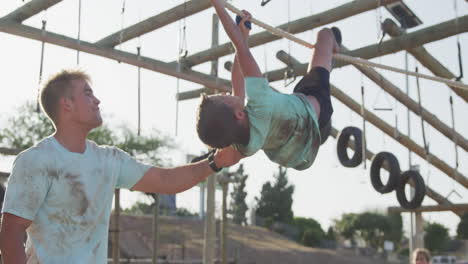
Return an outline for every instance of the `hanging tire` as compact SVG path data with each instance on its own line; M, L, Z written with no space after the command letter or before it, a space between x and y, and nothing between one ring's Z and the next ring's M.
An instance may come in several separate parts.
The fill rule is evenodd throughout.
M331 118L330 121L321 129L320 130L321 141L321 145L324 144L330 135L331 133L332 124L331 123Z
M426 190L425 184L423 179L419 172L410 170L403 173L400 178L399 183L396 189L396 193L397 199L402 208L409 209L415 209L421 206L423 200L425 196ZM410 200L407 199L405 191L405 185L411 180L414 184L414 197Z
M337 143L337 152L338 158L340 162L343 166L352 168L353 167L357 167L362 161L362 133L360 129L356 127L345 127L340 133ZM348 144L352 135L354 138L355 147L353 156L350 158L347 152Z
M394 190L397 186L399 180L400 174L400 168L399 163L396 157L392 154L388 152L380 152L373 158L370 170L370 176L372 185L376 191L383 194L388 193ZM387 168L389 173L389 177L387 183L383 184L380 176L381 167L382 169L386 160L387 162Z

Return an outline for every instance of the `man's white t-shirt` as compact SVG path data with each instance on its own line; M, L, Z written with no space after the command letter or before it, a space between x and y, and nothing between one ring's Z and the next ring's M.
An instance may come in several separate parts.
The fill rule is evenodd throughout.
M33 221L27 230L28 238L26 245L27 263L107 263L107 254L109 219L111 211L113 195L116 188L132 188L148 170L151 166L138 162L128 154L118 148L107 146L99 146L91 141L86 141L86 149L84 153L74 153L67 150L53 137L48 137L33 147L19 154L14 163L12 172L9 179L2 212L11 214Z

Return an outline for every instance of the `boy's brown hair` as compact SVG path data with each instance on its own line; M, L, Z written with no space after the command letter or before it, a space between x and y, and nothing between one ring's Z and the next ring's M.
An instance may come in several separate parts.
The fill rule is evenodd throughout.
M74 80L84 80L88 82L90 81L89 75L84 72L80 70L64 70L52 76L51 76L42 89L40 94L40 98L41 108L52 121L55 125L57 121L58 106L60 99L64 97L72 98L72 86L71 82Z
M242 132L242 128L235 116L234 110L226 104L220 101L216 100L212 97L209 97L205 94L201 94L201 101L198 108L197 115L197 132L199 137L203 143L212 148L223 148L229 146L234 143L239 143Z

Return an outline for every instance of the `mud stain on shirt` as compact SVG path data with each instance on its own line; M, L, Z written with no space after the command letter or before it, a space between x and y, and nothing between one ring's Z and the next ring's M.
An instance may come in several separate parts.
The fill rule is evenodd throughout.
M71 185L71 195L75 196L75 197L78 201L78 213L80 216L84 215L86 211L89 206L89 201L87 197L84 189L84 185L79 180L79 175L71 174L72 173L68 173L65 175L65 179L67 179Z

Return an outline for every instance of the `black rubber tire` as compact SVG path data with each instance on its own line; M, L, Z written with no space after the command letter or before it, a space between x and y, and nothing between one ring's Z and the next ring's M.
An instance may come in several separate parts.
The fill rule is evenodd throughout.
M397 199L402 208L409 209L415 209L421 206L425 196L426 192L426 187L423 179L419 172L410 170L403 173L400 178L399 183L396 189L396 193ZM405 189L405 185L412 179L415 184L414 189L415 193L413 198L409 201L406 196Z
M397 187L399 180L401 171L398 160L392 153L386 152L380 152L373 158L370 170L370 176L372 185L376 191L383 194L388 193L392 191ZM385 161L387 161L389 174L389 178L385 186L382 182L380 175L380 171L383 167Z
M331 123L331 119L321 130L320 128L321 144L322 146L326 141L330 135L331 133L332 124Z
M353 168L351 167L356 167L361 164L363 155L362 152L362 133L359 128L350 126L345 128L340 132L337 143L337 152L338 158L340 162L343 166ZM350 159L348 156L347 149L351 136L355 137L354 138L355 146L355 150L353 155Z

